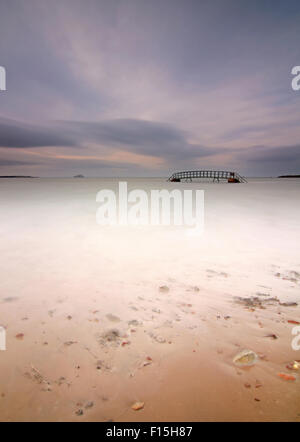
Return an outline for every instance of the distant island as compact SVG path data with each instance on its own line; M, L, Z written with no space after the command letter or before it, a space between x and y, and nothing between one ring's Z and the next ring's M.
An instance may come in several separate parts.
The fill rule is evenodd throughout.
M28 176L24 176L20 175L22 176L0 176L0 178L38 178L40 177Z
M80 174L73 176L73 178L85 178L84 175Z
M281 175L283 176L278 176L278 178L300 178L300 175Z

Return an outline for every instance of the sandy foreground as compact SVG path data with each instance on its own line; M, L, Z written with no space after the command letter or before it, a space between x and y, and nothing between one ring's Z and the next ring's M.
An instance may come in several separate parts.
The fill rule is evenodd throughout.
M197 188L205 190L205 234L200 237L189 237L183 228L142 227L100 227L95 220L97 191L114 186L117 181L90 179L40 179L36 180L1 180L0 267L0 324L6 328L7 351L0 351L0 420L8 421L300 421L300 370L291 370L287 365L300 359L300 351L292 349L292 330L300 320L300 232L300 180L252 180L247 184L168 184L161 180L127 180L132 188ZM243 349L253 350L259 358L252 367L235 366L232 359ZM131 406L138 401L144 403L142 410L134 411ZM293 380L286 380L278 374L292 376Z

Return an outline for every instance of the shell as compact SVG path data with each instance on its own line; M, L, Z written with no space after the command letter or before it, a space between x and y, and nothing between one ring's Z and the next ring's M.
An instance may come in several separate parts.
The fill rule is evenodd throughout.
M237 354L233 359L233 361L236 365L243 366L250 366L254 365L258 358L257 354L251 350L245 349Z

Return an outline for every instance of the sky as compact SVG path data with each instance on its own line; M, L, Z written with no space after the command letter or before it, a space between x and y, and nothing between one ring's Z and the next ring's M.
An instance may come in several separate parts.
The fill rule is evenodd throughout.
M293 66L300 65L300 1L290 0L0 0L0 65L6 70L6 91L0 91L0 175L29 175L45 177L70 177L79 173L88 177L169 176L175 171L200 169L233 170L247 176L271 176L300 173L300 91L294 91L291 86Z

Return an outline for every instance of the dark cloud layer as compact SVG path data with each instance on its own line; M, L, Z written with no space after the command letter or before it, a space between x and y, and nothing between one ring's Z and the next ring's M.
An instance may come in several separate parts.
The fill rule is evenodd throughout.
M64 135L63 133L59 134L55 128L46 128L36 125L30 125L7 119L0 119L0 147L13 148L27 148L32 147L55 146L63 146L61 145L73 146L76 144L71 138Z
M14 148L18 149L45 147L77 147L79 152L84 154L87 144L92 143L100 146L104 152L114 149L127 152L141 154L146 156L162 158L171 164L184 162L188 157L189 161L197 159L212 157L219 155L233 154L238 161L245 165L277 164L282 171L290 169L291 163L296 167L300 167L300 145L271 147L261 146L254 146L247 148L212 148L189 143L187 133L171 125L158 122L130 119L124 119L108 120L97 122L69 121L62 121L54 123L49 127L44 127L29 125L12 120L2 119L0 123L0 145L4 150ZM124 163L108 161L96 161L78 157L78 160L63 158L50 158L47 162L68 168L81 167L86 170L95 169L122 169L130 167L135 170L138 166L130 161ZM0 167L10 167L43 164L40 162L33 162L5 159L1 159Z
M187 140L187 133L171 125L157 122L133 119L117 119L98 122L66 122L62 125L72 130L76 137L83 142L90 141L106 146L150 156L157 156L163 158L174 158L179 160L187 156L194 157L198 157L212 155L220 153L220 149L207 148L202 146L190 144Z
M157 156L163 158L171 158L179 160L188 156L192 158L220 154L221 148L214 149L188 143L186 133L168 124L143 120L125 119L108 120L99 122L58 122L49 128L44 128L37 126L31 126L15 121L5 119L0 121L0 146L4 148L15 148L54 147L62 146L69 147L80 146L84 149L85 144L91 142L106 148L113 148L150 156Z
M294 146L282 146L270 148L271 147L261 147L252 149L248 149L247 153L243 153L243 157L249 161L260 163L274 163L287 164L287 163L296 165L296 166L300 167L300 145L296 145Z
M29 166L41 164L40 162L21 161L19 160L9 160L0 158L0 167L5 167L10 166L8 167L21 166Z

